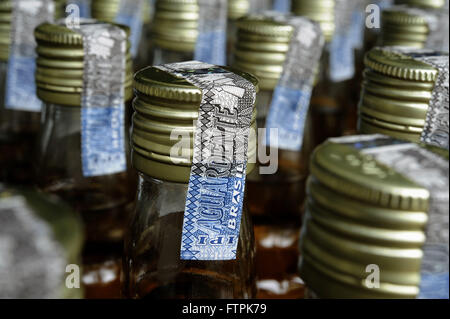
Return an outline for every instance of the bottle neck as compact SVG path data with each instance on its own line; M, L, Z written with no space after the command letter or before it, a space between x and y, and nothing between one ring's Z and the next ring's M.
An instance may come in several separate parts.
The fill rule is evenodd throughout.
M188 183L175 183L162 180L156 179L140 172L139 173L138 192L137 194L138 206L143 205L144 207L150 205L157 211L158 211L159 217L172 213L184 212L185 208L186 196L188 188Z

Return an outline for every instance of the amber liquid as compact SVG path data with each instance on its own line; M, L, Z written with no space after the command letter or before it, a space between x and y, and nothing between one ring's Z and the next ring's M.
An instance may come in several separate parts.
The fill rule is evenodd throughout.
M123 245L121 244L106 244L98 245L88 244L85 248L83 254L82 280L83 284L85 299L116 299L121 298L120 279L122 263L122 255Z
M159 218L151 223L151 227L143 231L138 241L126 243L126 257L124 261L124 273L125 277L124 290L125 296L131 298L176 299L200 299L249 298L255 295L253 272L250 256L246 261L243 256L247 257L251 253L246 246L251 247L252 242L242 246L243 236L241 236L239 241L236 260L222 261L190 261L180 260L180 250L184 212L169 214Z
M53 194L58 196L64 200L76 211L80 214L84 222L87 242L106 242L122 242L125 229L134 206L133 200L125 184L118 183L109 187L102 183L96 183L94 177L91 182L82 187L69 180L56 182L43 188L44 192Z

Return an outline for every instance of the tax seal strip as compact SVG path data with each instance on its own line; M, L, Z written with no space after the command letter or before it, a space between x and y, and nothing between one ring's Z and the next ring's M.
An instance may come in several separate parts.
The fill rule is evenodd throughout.
M202 97L194 140L194 147L192 164L186 201L180 256L181 260L231 260L236 259L236 252L239 236L246 175L248 142L253 108L256 96L256 90L253 84L240 76L213 65L195 61L163 65L156 67L177 77L181 77L202 90Z
M276 15L272 17L276 21L292 25L294 28L282 74L274 93L266 122L267 133L262 142L264 144L283 149L298 151L302 147L304 128L309 106L315 73L318 67L324 44L324 38L319 25L306 18L280 15ZM274 143L270 138L273 129L278 129L278 143Z
M110 24L96 22L92 20L83 20L79 29L73 29L83 36L84 58L83 87L81 101L81 123L82 163L83 175L87 177L107 175L122 172L126 170L124 114L124 90L127 35L121 28Z
M41 102L36 95L35 78L35 72L36 66L35 61L36 55L35 51L36 47L36 43L34 37L34 29L40 24L44 22L52 22L54 15L54 5L53 0L14 0L12 12L11 31L11 45L7 74L5 104L5 108L15 110L37 112L41 112Z
M227 20L227 0L198 0L199 9L198 34L194 55L195 59L204 62L219 65L226 65L226 42Z
M430 195L430 201L428 211L428 220L426 230L426 241L423 248L424 254L421 269L421 284L419 298L449 298L449 185L448 181L449 175L449 161L415 144L401 141L381 135L371 135L366 136L330 139L334 143L348 144L358 149L364 154L373 156L375 160L391 168L429 191Z

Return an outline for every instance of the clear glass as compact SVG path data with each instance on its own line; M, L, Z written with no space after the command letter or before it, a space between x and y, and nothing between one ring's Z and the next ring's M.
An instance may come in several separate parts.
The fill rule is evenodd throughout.
M244 206L236 260L222 261L188 261L180 260L180 253L182 229L188 184L171 183L154 179L139 173L139 180L136 210L125 240L125 254L123 262L123 294L129 298L191 299L251 298L255 296L254 259L254 243L252 227Z
M38 185L44 192L54 194L62 198L80 214L84 223L86 242L83 251L83 267L82 280L85 291L86 298L120 298L120 280L121 262L123 250L123 238L126 226L133 211L137 180L137 175L130 165L129 150L129 120L125 125L125 139L126 151L128 155L126 172L98 177L84 177L82 173L81 152L81 108L51 104L46 104L42 112L43 124L40 139L38 181ZM131 110L131 101L126 106L127 113ZM129 119L131 115L125 113L125 118Z
M40 139L38 179L38 185L44 192L56 194L62 198L81 214L85 224L87 238L88 242L105 243L115 242L121 243L126 223L133 209L134 196L136 187L136 175L131 167L129 157L127 161L127 170L121 173L95 177L84 177L82 172L81 153L81 108L51 104L44 106L43 115L43 126ZM125 137L126 153L129 154L129 126L128 122L125 126ZM126 108L128 110L132 107L128 104Z
M153 55L153 65L159 65L186 61L190 61L194 59L194 53L192 52L184 52L168 50L161 48L157 46L154 46Z
M18 184L31 185L34 181L34 166L36 162L36 153L37 137L40 127L40 113L5 109L6 79L8 62L0 61L0 154L0 181L10 184Z
M305 194L306 179L308 172L307 167L310 150L310 129L307 121L303 149L298 152L272 148L271 152L278 152L278 169L275 174L268 175L260 174L259 169L263 164L259 164L247 178L247 197L250 212L254 226L256 246L256 271L258 278L258 298L301 298L303 294L303 286L297 274L297 261L299 256L298 243L302 217L302 211ZM269 90L263 90L258 93L257 101L258 123L259 128L265 127L265 122L271 103L273 91ZM265 149L267 155L270 149ZM260 142L258 147L262 147Z

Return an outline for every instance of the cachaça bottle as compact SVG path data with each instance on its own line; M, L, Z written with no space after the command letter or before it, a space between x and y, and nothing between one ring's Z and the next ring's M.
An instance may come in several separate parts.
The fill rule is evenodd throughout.
M81 220L70 207L53 196L44 195L33 190L12 187L0 184L0 236L1 240L0 251L0 298L5 299L74 299L83 298L83 286L80 281L81 253L83 241L83 232Z
M309 178L305 220L300 241L301 255L299 265L300 274L312 296L319 298L444 298L449 299L448 273L449 269L449 170L448 151L435 147L421 145L378 134L372 135L351 136L332 139L317 147L311 159L311 174Z
M26 184L31 185L33 181L33 166L35 162L36 140L39 131L41 103L36 97L34 80L35 60L35 41L32 35L35 27L42 22L54 20L54 15L60 16L60 10L56 10L52 0L19 0L15 1L3 0L0 4L0 155L0 181L13 184ZM61 7L57 2L57 8Z
M247 149L239 146L249 125L255 130L254 93L257 89L257 80L248 74L193 61L146 68L135 74L134 83L136 97L133 104L135 110L132 132L132 161L139 174L136 210L126 238L123 271L123 294L129 298L251 298L255 296L254 252L253 229L247 212L242 186L245 179L245 167L248 174L254 166L254 161L248 161L248 165L240 165L238 180L227 169L242 161ZM199 153L206 154L217 147L240 152L239 156L229 162L219 155L207 156L198 162ZM248 158L252 158L256 152L256 137L249 138ZM218 129L225 124L233 135L221 136ZM237 134L232 127L237 124L236 119L243 125L244 130ZM244 201L241 218L235 202ZM209 138L207 123L211 123L214 139ZM229 186L234 184L232 200ZM193 84L193 78L197 79L199 87ZM207 114L210 107L217 109ZM215 87L211 90L202 87L202 83L209 88ZM222 145L222 136L227 142ZM241 110L234 109L238 104ZM217 116L214 120L208 116Z
M85 225L87 243L84 250L85 268L90 273L98 268L98 273L102 274L103 264L106 269L103 273L110 271L112 262L120 269L123 246L123 235L129 217L134 207L134 199L136 187L136 174L131 167L129 147L129 130L130 124L126 119L130 118L132 93L132 65L128 41L129 29L125 26L121 26L90 20L81 20L80 28L69 29L65 26L47 23L39 26L35 31L38 55L36 77L37 94L44 104L42 129L40 139L38 178L38 186L44 192L58 195L71 205L81 216ZM119 296L119 271L111 271L116 277L109 277L110 281L105 283L100 275L91 275L86 278L86 296L100 296L96 289L103 289L108 293L105 297ZM110 285L108 289L104 289L104 285Z
M321 67L311 100L312 125L314 145L318 145L329 137L355 133L357 120L357 95L359 91L358 83L354 82L355 64L358 60L355 56L355 49L361 45L361 33L364 29L364 20L361 15L362 5L361 1L349 0L292 0L292 10L296 15L309 17L321 25L327 43L322 58Z
M264 145L260 135L259 148L264 150L264 154L270 154L270 163L260 158L258 167L249 175L247 180L248 190L247 194L249 209L254 225L256 244L256 265L258 280L258 297L297 298L303 296L303 291L301 281L298 277L296 269L298 257L298 243L301 221L302 207L305 195L305 185L307 174L307 164L310 151L310 134L307 119L306 127L301 150L293 150L271 147ZM257 100L257 119L259 128L265 128L270 110L273 104L275 90L283 74L288 52L294 32L294 26L288 23L287 17L277 19L270 15L258 14L239 19L237 23L237 37L233 67L251 73L258 77L260 90ZM261 167L267 168L278 163L275 172L265 173L260 172ZM307 82L306 75L300 71L298 76L294 76L295 80ZM294 118L295 114L288 115L290 122Z

